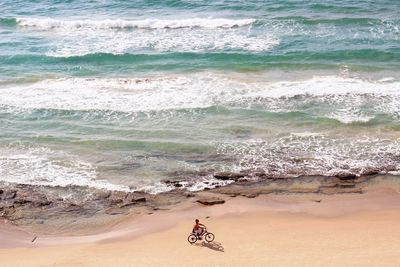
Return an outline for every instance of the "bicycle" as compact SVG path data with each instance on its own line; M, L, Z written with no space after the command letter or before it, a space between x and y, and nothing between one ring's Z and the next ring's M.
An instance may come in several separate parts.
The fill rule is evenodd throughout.
M200 241L202 236L203 237L204 235L205 240L210 243L211 242L213 241L215 237L213 233L207 231L207 228L203 228L203 230L201 234L191 233L189 234L188 239L187 237L189 243L192 244L196 243L199 239Z

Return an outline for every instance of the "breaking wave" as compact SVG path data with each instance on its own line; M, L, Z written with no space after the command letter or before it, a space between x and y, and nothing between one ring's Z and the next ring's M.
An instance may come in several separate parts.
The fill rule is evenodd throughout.
M31 84L9 85L0 89L2 96L0 103L3 111L14 112L25 112L38 109L92 111L109 111L127 113L206 108L217 106L252 109L270 112L303 112L312 116L325 117L338 120L344 123L349 123L358 121L365 122L380 114L386 114L396 119L400 114L400 82L389 80L371 81L333 76L322 76L300 81L273 82L263 81L262 77L247 80L244 76L234 76L203 73L181 76L168 76L148 78L123 78L119 79L87 78L70 78L45 80Z
M382 139L364 136L360 136L359 139L352 137L345 137L337 138L321 134L292 134L287 136L270 140L251 140L244 142L229 142L218 144L219 153L238 156L238 163L230 168L237 171L246 170L261 171L269 176L286 177L295 177L303 175L310 175L333 176L345 172L360 175L372 170L382 173L387 173L400 170L400 140Z
M95 168L89 163L81 160L77 157L60 151L55 151L42 147L21 147L11 147L0 150L0 181L10 183L36 185L55 186L65 187L72 186L81 186L102 189L122 191L128 191L130 188L122 185L116 185L103 180L96 179L97 175Z
M16 21L19 26L28 27L35 27L45 29L55 29L59 28L70 29L81 29L85 28L98 29L130 29L134 28L143 29L168 29L191 28L230 28L246 26L253 24L257 20L253 19L241 19L237 20L221 18L196 18L172 20L155 19L133 20L112 19L100 20L62 20L47 18L17 18Z

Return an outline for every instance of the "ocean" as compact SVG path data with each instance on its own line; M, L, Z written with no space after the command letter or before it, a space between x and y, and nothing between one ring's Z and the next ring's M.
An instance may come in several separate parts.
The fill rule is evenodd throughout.
M336 0L316 1L288 0L246 1L226 0L206 1L190 0L184 1L60 0L1 0L0 5L0 183L62 187L80 186L92 188L127 191L164 192L174 188L163 180L180 178L182 187L193 191L234 182L215 179L214 174L221 171L255 173L270 177L292 177L312 175L332 176L344 173L359 175L371 171L396 175L400 169L400 2L396 0Z

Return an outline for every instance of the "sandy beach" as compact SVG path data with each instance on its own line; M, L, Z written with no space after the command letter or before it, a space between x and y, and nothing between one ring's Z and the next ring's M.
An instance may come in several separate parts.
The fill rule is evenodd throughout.
M90 236L37 236L33 243L34 234L13 230L3 225L1 231L3 235L0 266L400 266L400 231L397 224L400 219L400 196L396 191L380 189L363 194L334 195L330 196L313 194L295 195L276 195L262 196L252 199L239 197L231 198L224 205L204 206L193 203L183 204L173 210L163 211L136 219L125 221L118 225L114 226L104 233ZM200 241L191 246L186 239L192 227L194 218L199 218L216 237L214 242L209 243Z
M281 266L349 267L354 266L400 266L400 0L361 1L345 0L280 1L276 0L162 1L0 0L0 267L61 266L131 266L135 267L204 266L216 267ZM215 240L187 242L196 218L215 236Z

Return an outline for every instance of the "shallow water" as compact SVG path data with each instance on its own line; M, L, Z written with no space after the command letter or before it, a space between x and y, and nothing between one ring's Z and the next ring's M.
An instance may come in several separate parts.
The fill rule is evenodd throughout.
M213 180L212 173L216 171L262 170L271 175L332 175L344 171L360 174L367 168L376 168L385 173L399 170L400 42L399 1L325 1L323 5L318 1L70 1L46 1L42 3L24 0L0 2L0 132L0 179L5 182L63 186L76 185L123 190L143 190L155 193L171 189L158 181L168 178L187 175L186 179L199 182L190 184L189 190L197 190L206 186L203 182ZM205 172L210 175L196 176L195 172Z

